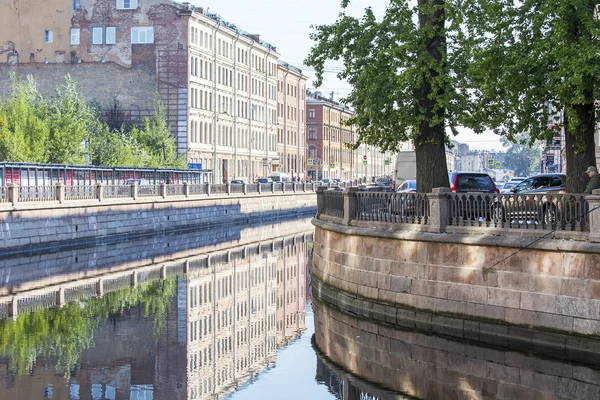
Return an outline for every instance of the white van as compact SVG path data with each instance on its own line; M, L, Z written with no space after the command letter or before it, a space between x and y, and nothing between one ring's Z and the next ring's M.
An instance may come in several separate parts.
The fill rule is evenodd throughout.
M416 155L414 151L402 151L397 153L395 162L393 179L392 183L392 187L394 190L401 185L404 181L416 179Z
M269 174L269 178L271 178L273 182L289 182L290 180L289 174L277 172L270 175Z

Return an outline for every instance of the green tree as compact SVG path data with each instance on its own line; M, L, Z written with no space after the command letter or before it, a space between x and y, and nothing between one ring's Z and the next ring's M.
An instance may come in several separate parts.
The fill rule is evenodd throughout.
M596 127L596 111L595 100L599 99L600 53L600 22L595 14L596 0L547 0L543 1L531 0L516 2L509 0L482 0L475 3L471 2L466 5L468 19L465 27L466 35L473 38L473 46L469 49L472 59L468 76L472 78L472 85L478 89L471 94L486 106L479 109L479 117L489 120L491 125L497 127L497 132L512 139L523 132L529 132L531 141L540 140L548 141L565 127L565 149L567 169L567 190L581 193L585 187L586 179L583 172L588 165L596 165L594 135Z
M541 144L537 142L530 146L526 141L522 142L512 143L506 152L503 163L504 167L514 171L515 176L528 176L540 169L541 155Z
M460 125L482 132L486 121L475 118L476 105L470 95L469 81L465 76L469 59L463 48L471 46L463 42L470 39L461 32L465 18L456 2L441 0L418 0L417 7L410 7L407 0L391 0L382 19L378 21L369 7L361 19L354 18L343 12L335 23L316 27L317 32L310 36L317 42L305 63L315 68L318 87L322 82L326 59L343 60L345 68L337 77L347 80L352 86L352 91L343 101L354 109L356 114L347 123L356 125L358 134L357 146L362 142L377 146L383 150L398 150L399 141L414 140L417 163L417 182L419 191L429 191L434 187L449 186L445 159L446 127L455 135ZM348 6L349 0L342 0L343 10Z

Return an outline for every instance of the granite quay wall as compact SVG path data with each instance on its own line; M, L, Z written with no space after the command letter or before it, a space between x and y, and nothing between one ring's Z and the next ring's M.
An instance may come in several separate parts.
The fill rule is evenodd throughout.
M424 327L434 330L440 326L460 337L475 339L485 335L488 341L506 345L516 337L530 346L534 340L539 346L549 346L559 351L578 346L578 338L593 338L600 347L600 244L580 241L568 241L548 238L522 249L532 238L463 234L439 234L354 227L314 219L315 235L312 273L316 287L327 287L336 290L339 298L351 312L370 315L399 326ZM529 330L526 336L521 334L522 328L538 331L533 337Z
M33 247L51 249L57 246L67 244L85 244L105 237L118 236L151 235L162 232L253 221L297 215L314 213L316 205L316 197L313 191L296 192L254 193L211 193L194 195L182 194L154 197L101 198L97 199L62 201L58 200L35 202L0 202L0 249L5 254L11 251L19 251Z
M331 389L335 391L342 387L334 384L343 380L343 390L347 390L346 382L382 399L401 399L406 397L385 392L382 387L406 394L409 398L432 399L501 399L505 400L524 399L574 399L583 400L600 398L600 369L588 365L557 359L555 354L543 357L526 352L519 352L411 330L396 329L387 324L378 323L349 314L317 298L313 302L315 325L314 344L327 357L330 373L316 375L337 375L331 379L323 379L333 383ZM352 384L359 381L355 376L373 383L369 386ZM344 396L343 398L356 398L360 397Z

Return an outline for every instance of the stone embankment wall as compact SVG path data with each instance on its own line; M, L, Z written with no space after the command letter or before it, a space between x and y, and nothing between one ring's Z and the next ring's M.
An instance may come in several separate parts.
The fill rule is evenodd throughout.
M334 363L366 380L420 399L502 399L506 400L529 399L570 399L587 400L600 398L600 371L590 366L489 346L451 339L443 336L420 333L413 330L403 330L361 319L342 312L318 300L313 302L315 322L315 343ZM379 398L404 398L383 395Z
M316 210L316 194L311 192L259 195L231 195L190 198L185 197L147 200L141 199L112 199L81 201L71 201L60 204L56 202L19 203L12 207L9 203L0 204L0 249L5 252L33 246L42 247L93 241L103 237L154 234L160 232L235 223L254 222L264 219L312 213Z
M591 243L548 239L508 257L533 239L479 235L440 234L389 231L344 226L319 220L312 221L316 225L312 275L316 294L352 313L398 325L432 331L443 329L446 334L504 345L513 340L525 348L533 346L549 347L572 355L586 352L586 345L591 353L600 355L600 245Z

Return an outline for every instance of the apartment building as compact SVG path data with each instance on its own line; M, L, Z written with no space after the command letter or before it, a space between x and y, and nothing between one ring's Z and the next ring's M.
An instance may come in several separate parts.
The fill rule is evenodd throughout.
M207 12L202 8L165 0L51 0L40 5L32 0L17 0L0 4L0 57L6 56L6 63L0 64L0 90L10 90L9 72L15 72L20 76L33 75L42 93L52 93L68 73L80 83L84 96L107 105L115 98L121 103L126 118L141 118L152 114L156 92L165 106L169 124L177 141L178 153L187 155L188 162L194 168L214 170L214 181L221 182L241 177L251 181L277 168L279 157L277 149L277 94L279 54L274 46L222 19L219 15Z
M306 108L306 87L307 77L303 75L302 70L280 60L278 64L277 103L277 149L279 161L279 171L304 181L306 177L306 120L305 116Z

